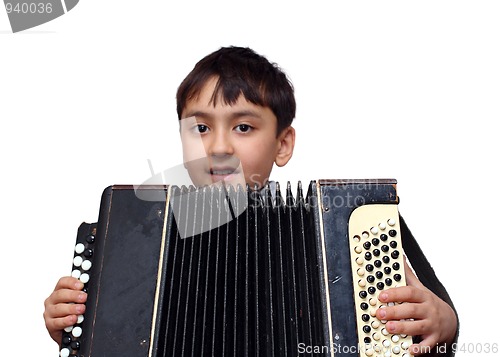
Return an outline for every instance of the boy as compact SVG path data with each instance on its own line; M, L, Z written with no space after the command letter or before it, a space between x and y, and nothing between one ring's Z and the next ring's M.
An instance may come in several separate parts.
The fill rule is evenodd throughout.
M293 154L295 132L291 124L295 115L295 103L293 87L285 75L278 67L248 48L229 47L220 49L201 60L181 84L177 93L177 105L185 166L194 184L200 186L223 181L233 184L248 184L252 187L261 187L268 181L273 165L282 166L287 164ZM422 341L412 347L412 353L418 355L439 343L452 343L457 333L457 318L453 309L421 283L407 266L407 286L383 290L378 299L385 303L398 301L407 303L377 310L377 318L388 321L386 327L390 333L394 333L421 336ZM78 315L85 311L86 294L81 291L83 284L70 276L59 279L54 291L45 301L44 319L50 336L59 344L62 329L75 323ZM447 348L447 355L452 355L451 348Z

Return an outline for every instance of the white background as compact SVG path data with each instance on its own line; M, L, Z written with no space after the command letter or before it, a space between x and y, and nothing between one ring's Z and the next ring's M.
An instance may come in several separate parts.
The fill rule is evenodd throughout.
M249 46L282 66L295 85L298 104L296 122L297 138L295 154L288 166L273 171L273 178L281 182L325 178L396 178L401 199L400 210L456 304L461 320L461 344L499 343L497 326L498 243L498 128L495 123L500 117L500 5L495 1L357 1L331 2L250 1L81 1L73 10L58 19L22 33L12 34L6 13L0 9L0 79L1 231L0 356L29 353L44 356L56 356L58 348L46 333L42 316L44 299L51 293L58 278L69 273L77 227L83 221L96 221L101 191L110 184L141 183L150 176L148 158L157 172L182 163L175 108L175 93L179 83L201 57L225 45ZM475 349L457 356L479 355Z

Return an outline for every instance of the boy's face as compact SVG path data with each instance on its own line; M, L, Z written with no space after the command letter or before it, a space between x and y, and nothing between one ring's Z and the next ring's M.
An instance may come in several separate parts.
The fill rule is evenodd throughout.
M181 128L181 137L183 148L184 163L194 184L198 186L208 185L222 181L234 185L248 183L252 188L256 184L260 187L267 181L274 163L280 166L285 165L292 155L294 143L294 129L290 127L286 129L276 138L277 126L277 119L270 108L256 105L248 101L241 95L234 105L227 105L220 97L214 107L212 97L216 83L216 77L206 83L198 97L188 101L182 113Z

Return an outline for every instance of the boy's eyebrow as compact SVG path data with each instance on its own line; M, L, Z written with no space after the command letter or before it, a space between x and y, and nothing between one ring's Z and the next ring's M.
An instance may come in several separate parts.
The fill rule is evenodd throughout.
M262 119L262 117L258 112L251 110L243 110L239 111L233 112L229 115L230 119L236 119L240 117L249 116L260 119ZM198 117L206 119L210 119L214 118L214 114L201 111L192 111L194 112L189 112L186 114L186 118L193 117Z

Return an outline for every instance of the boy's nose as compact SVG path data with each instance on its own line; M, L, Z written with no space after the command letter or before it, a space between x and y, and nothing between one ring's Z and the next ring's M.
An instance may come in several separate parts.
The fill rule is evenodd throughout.
M209 144L208 151L208 156L229 156L234 154L234 150L230 139L225 133L221 132L215 134Z

